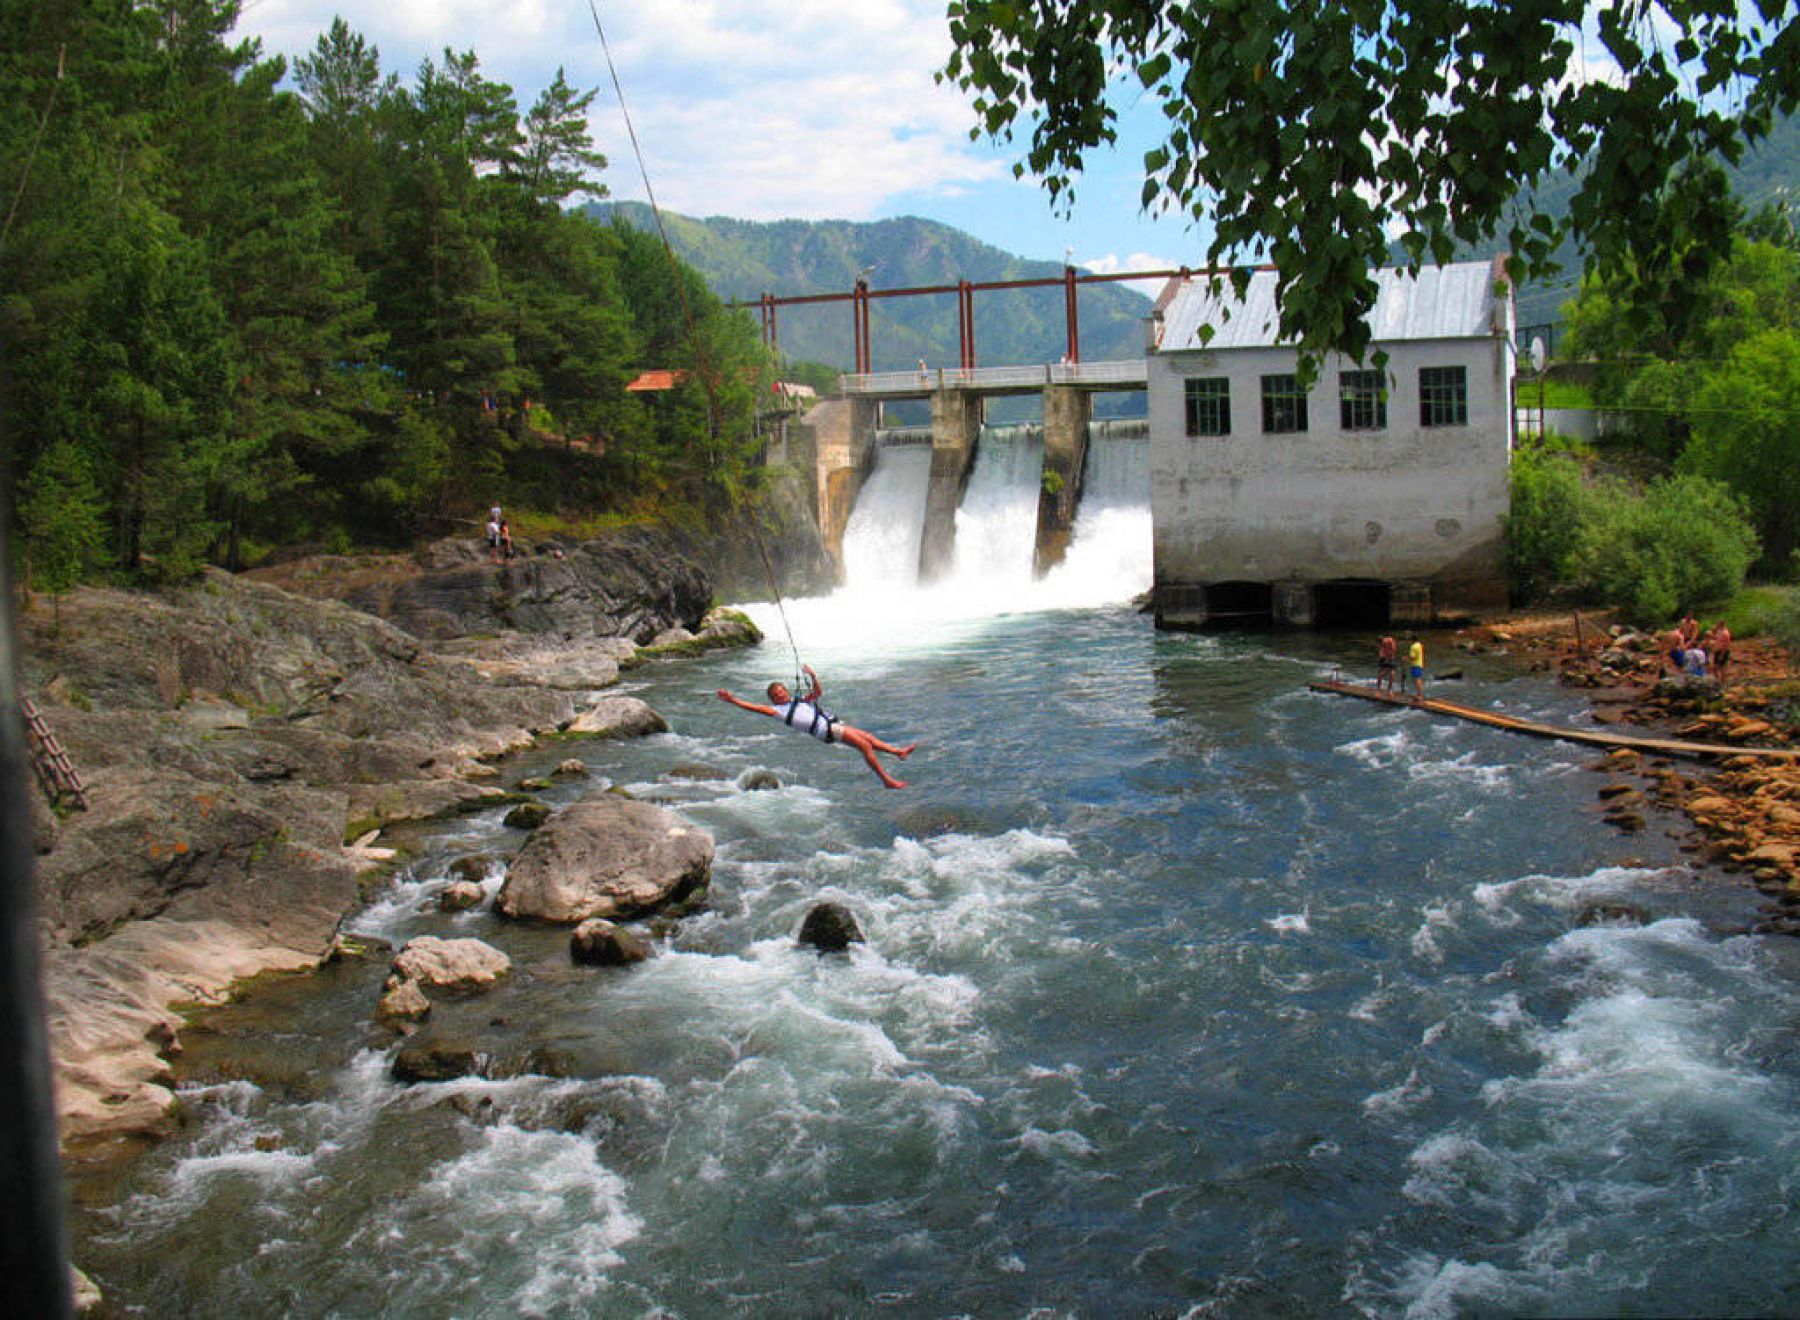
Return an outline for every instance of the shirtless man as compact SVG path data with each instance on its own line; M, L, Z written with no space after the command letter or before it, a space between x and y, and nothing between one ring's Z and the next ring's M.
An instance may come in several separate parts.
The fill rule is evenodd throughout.
M1386 691L1390 696L1395 693L1397 649L1396 639L1391 635L1384 635L1380 640L1378 648L1378 668L1376 681L1377 691Z
M1711 661L1711 672L1722 685L1725 681L1731 653L1732 635L1726 623L1721 619L1715 626L1711 634L1708 645Z
M844 722L816 704L823 689L816 674L809 666L801 666L809 682L809 691L796 699L780 681L770 683L766 691L772 705L748 702L738 698L725 689L718 689L716 694L720 699L740 708L777 719L791 727L828 743L840 743L856 748L887 789L905 788L905 783L891 776L877 760L876 752L882 752L903 760L911 754L916 744L898 747Z

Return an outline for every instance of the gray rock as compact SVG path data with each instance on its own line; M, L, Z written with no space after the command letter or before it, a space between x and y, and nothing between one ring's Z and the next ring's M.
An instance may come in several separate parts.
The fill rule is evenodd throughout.
M583 965L623 965L645 961L651 956L651 946L637 935L603 918L594 918L582 922L571 935L570 956L573 962Z
M778 776L772 771L765 769L758 769L745 772L737 782L739 788L745 791L767 791L780 789L782 785Z
M715 849L710 835L663 808L601 792L564 809L532 835L511 866L495 905L503 915L564 923L578 923L592 917L629 918L679 903L705 890Z
M422 985L456 991L476 991L489 988L511 972L511 960L502 952L474 938L446 939L430 936L421 936L408 941L394 961L390 982L415 981Z
M563 779L589 778L592 774L585 763L575 758L568 758L561 762L552 773L552 778Z

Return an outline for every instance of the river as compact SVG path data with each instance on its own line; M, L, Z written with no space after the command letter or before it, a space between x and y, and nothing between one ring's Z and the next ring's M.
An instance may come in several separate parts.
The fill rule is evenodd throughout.
M711 907L666 931L654 961L623 973L570 968L561 935L420 910L455 855L518 844L492 812L423 838L419 861L352 923L369 935L472 934L507 948L520 965L512 987L441 1015L492 1051L553 1050L561 1073L407 1088L387 1078L387 1038L367 1025L382 968L352 965L259 991L190 1037L185 1128L77 1213L78 1260L129 1310L161 1315L963 1315L1768 1313L1791 1311L1800 1247L1792 1225L1800 1092L1792 955L1784 942L1730 933L1752 906L1741 884L1692 871L1659 832L1620 837L1596 821L1591 752L1306 693L1305 680L1363 656L1363 639L1165 636L1117 606L852 630L808 650L840 712L888 737L919 741L903 792L885 792L848 749L822 747L712 698L784 672L778 638L757 653L661 666L633 685L677 730L633 745L588 744L583 754L606 780L676 806L719 840ZM1531 717L1570 718L1576 702L1546 682L1472 665L1462 697ZM849 904L869 938L848 956L820 956L793 943L803 912L825 897ZM693 765L777 771L779 792L669 774ZM1636 908L1642 920L1581 921L1597 904Z

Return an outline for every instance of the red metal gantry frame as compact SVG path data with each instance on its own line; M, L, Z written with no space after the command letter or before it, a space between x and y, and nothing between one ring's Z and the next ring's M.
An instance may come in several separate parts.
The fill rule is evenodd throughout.
M1071 365L1080 363L1078 296L1079 285L1142 279L1188 278L1203 272L1186 267L1161 270L1079 274L1074 266L1066 266L1059 276L980 282L960 280L955 284L872 290L865 276L849 292L778 297L764 292L758 303L763 339L772 350L778 347L777 314L778 307L841 302L851 302L855 374L864 375L871 373L870 302L875 299L914 297L953 293L957 295L961 370L973 370L977 367L975 336L974 293L1012 289L1062 286L1065 296L1066 359Z

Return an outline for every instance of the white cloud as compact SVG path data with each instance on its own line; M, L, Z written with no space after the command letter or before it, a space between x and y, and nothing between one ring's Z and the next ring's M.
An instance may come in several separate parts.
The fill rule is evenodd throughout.
M1169 270L1180 268L1183 262L1144 252L1135 252L1125 256L1110 254L1101 257L1083 260L1080 264L1084 269L1096 274L1116 274L1131 271ZM1148 279L1119 281L1123 285L1153 298L1159 295L1166 282L1166 276Z
M659 202L684 212L760 218L870 218L895 196L946 195L1007 178L1007 165L967 139L973 117L962 94L933 80L950 52L942 0L635 0L597 4ZM618 197L642 197L642 186L587 4L550 4L548 0L392 0L363 12L317 0L250 0L239 30L261 36L269 53L304 54L338 11L381 50L384 68L409 80L421 61L449 49L476 51L488 76L511 84L523 110L563 65L576 86L598 88L591 121L595 140L612 161L605 180Z

